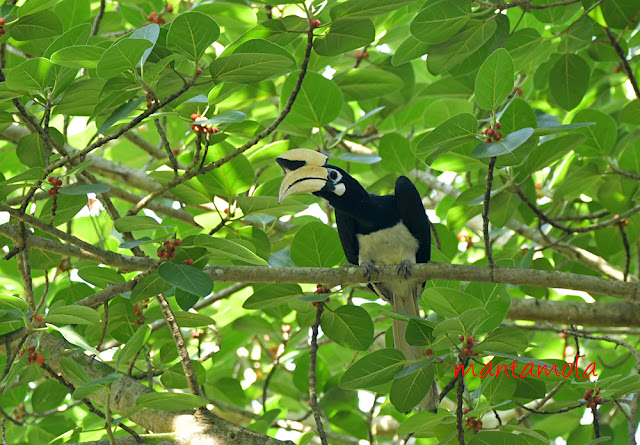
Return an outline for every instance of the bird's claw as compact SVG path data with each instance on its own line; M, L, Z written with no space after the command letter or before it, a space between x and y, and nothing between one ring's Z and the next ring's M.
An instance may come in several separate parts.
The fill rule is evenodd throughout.
M406 280L409 276L411 276L412 263L411 262L407 260L403 260L399 265L398 269L398 273L399 275L403 275Z
M366 262L361 264L364 270L364 275L367 281L370 282L372 281L372 276L375 271L376 276L377 275L379 274L379 270L378 270L373 262Z

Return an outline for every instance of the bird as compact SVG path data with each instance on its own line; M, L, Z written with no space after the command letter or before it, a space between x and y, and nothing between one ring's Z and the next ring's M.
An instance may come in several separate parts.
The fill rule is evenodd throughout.
M280 203L288 196L299 193L310 193L326 200L334 208L336 225L345 256L349 263L363 266L369 287L379 296L390 303L394 311L419 317L418 301L424 289L425 281L410 278L411 265L417 263L428 263L431 255L431 237L429 220L424 209L420 195L414 184L405 176L397 177L394 194L381 196L369 193L358 181L341 168L328 164L328 156L316 151L302 148L290 149L275 159L285 172L279 191L278 199ZM424 350L408 344L405 337L407 322L393 318L392 322L394 346L404 354L407 360L416 360L424 358ZM373 279L377 265L399 264L398 273L403 274L405 280L377 282ZM434 380L428 393L417 407L435 412L439 402L437 387Z

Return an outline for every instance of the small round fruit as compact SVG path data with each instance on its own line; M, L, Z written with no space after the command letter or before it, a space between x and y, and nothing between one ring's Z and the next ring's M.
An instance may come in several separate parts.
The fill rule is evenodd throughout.
M157 252L157 256L161 258L164 256L164 249L160 248Z
M520 96L522 96L523 92L522 89L517 89L517 94Z
M496 124L496 129L500 129L501 128L501 124L502 123L498 122Z
M200 76L202 73L202 69L200 68L198 68L196 72L196 76Z
M25 352L22 348L19 353L19 355L21 358L24 354Z
M37 321L41 323L42 321L43 323L43 317L40 315L38 315L36 319Z
M157 17L157 13L154 11L152 11L148 16L148 21L149 21L153 22Z
M189 258L185 260L185 263L188 265L193 265L194 262L193 259Z
M160 17L157 22L159 25L163 25L166 24L166 20L164 18Z
M169 258L171 254L172 253L166 250L163 253L163 257L165 258Z
M175 258L175 254L172 250L172 252L169 252L169 258L171 259Z
M181 239L177 238L174 240L174 244L177 246L180 246L181 244Z
M589 389L585 391L584 399L588 401L592 396L594 392L594 390L593 389Z
M3 26L5 24L5 20L4 18L0 18L0 26Z
M45 357L42 355L38 354L35 359L36 363L41 366L44 362L45 361Z
M321 22L317 19L313 19L315 20L311 20L310 25L312 29L315 28L319 27L321 24Z
M461 342L465 340L465 339L464 335L460 335L459 337L459 341L461 341Z
M488 128L485 132L486 135L488 136L492 136L494 135L494 131L493 128Z
M179 152L179 148L175 148L173 149L173 153L176 157L178 155L180 151Z
M6 29L4 28L0 28L0 35L4 35L6 33Z
M136 325L140 325L140 320L136 319L133 323Z
M169 4L166 6L166 10L168 13L172 13L174 9L173 6L174 5Z
M175 244L171 242L169 242L166 246L169 251L173 251L175 248Z
M425 352L426 355L429 356L433 355L433 353L432 349L426 349Z
M461 351L461 355L465 356L470 355L470 349L468 348L463 348Z
M497 141L501 139L502 139L503 135L503 133L501 132L497 132L495 136L495 140Z
M54 184L56 182L55 180L57 179L51 176L49 178L48 176L48 181L50 184Z
M492 141L492 139L490 138L486 138L485 141L487 143L491 143Z
M190 115L192 121L194 121L199 117L197 113L193 113L192 115L191 113L191 117Z
M313 304L312 305L315 307L317 307L318 303L319 302L315 301L311 303Z
M36 346L32 344L28 346L28 350L32 352L35 351L36 347Z
M594 402L597 404L601 404L603 402L603 398L599 396L597 396L596 398L595 396Z
M283 333L287 333L291 331L291 326L287 324L283 325L282 325L281 329Z

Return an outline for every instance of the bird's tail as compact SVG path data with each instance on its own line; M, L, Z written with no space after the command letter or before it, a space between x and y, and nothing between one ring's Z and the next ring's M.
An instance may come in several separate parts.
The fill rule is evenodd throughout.
M414 360L423 359L425 356L424 350L417 346L413 346L408 344L405 336L407 327L407 323L393 318L392 323L394 343L395 348L403 352L407 360ZM413 286L405 292L393 292L392 305L394 311L405 314L419 316L417 301L419 297L416 293L422 286ZM418 408L436 412L439 402L438 388L434 380L429 391L423 400L418 404Z

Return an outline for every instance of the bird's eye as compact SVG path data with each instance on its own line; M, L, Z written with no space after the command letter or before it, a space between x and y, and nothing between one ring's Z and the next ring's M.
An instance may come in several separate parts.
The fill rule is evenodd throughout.
M330 170L328 174L328 175L330 179L335 181L339 176L338 172L334 170Z

